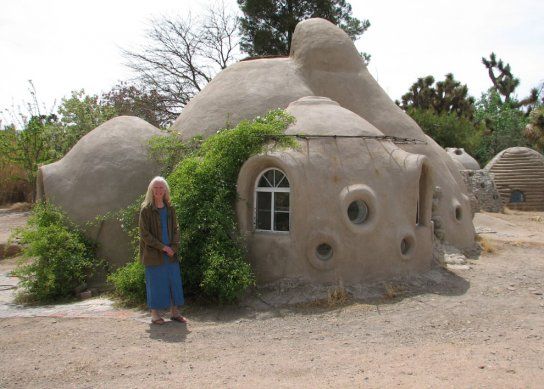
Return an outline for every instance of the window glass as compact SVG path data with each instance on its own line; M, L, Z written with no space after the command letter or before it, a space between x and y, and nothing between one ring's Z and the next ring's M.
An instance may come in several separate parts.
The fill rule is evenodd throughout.
M276 192L274 197L275 199L275 205L274 207L276 212L289 212L289 193L287 192Z
M290 189L289 182L284 173L276 169L269 169L263 173L259 179L256 189L255 203L255 226L257 230L280 231L289 231L290 227Z
M258 229L269 230L271 229L271 208L272 200L271 202L272 192L257 192L257 206L256 225Z
M269 187L273 186L271 184L265 176L263 175L259 181L258 186L259 187Z
M289 231L289 213L281 212L275 212L274 219L274 230L279 231Z
M520 203L525 201L523 192L522 192L518 190L515 190L511 192L510 202L513 203Z

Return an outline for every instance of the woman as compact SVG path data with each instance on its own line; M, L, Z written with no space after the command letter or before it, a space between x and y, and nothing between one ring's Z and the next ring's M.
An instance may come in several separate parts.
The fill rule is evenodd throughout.
M151 311L152 324L162 325L166 321L159 315L159 310L170 308L171 315L170 320L182 323L187 323L186 319L179 314L178 306L184 305L184 300L180 270L177 253L179 249L179 231L174 209L171 204L169 187L165 179L161 177L156 177L151 180L141 208L139 220L140 246L140 258L145 267L147 303Z

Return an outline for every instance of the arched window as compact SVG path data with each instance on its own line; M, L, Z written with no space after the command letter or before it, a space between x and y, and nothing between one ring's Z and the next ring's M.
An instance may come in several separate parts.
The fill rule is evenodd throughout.
M290 227L290 187L289 182L285 174L277 169L267 169L258 177L255 192L255 226L257 230L268 231L289 231Z
M518 190L514 190L511 192L510 199L510 203L520 203L525 202L525 198L524 193Z

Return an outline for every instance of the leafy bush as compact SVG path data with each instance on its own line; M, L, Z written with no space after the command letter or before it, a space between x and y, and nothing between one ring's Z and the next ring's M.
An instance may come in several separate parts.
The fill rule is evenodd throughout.
M115 289L115 293L126 305L141 305L145 303L146 299L145 276L145 268L137 256L133 261L118 269L108 276L108 281L114 285Z
M61 210L49 204L43 203L36 204L28 221L27 227L17 230L15 233L23 245L23 256L28 261L19 265L15 271L15 275L21 278L21 283L29 300L44 302L56 300L73 295L75 288L85 283L92 274L98 264L95 258L95 247L83 234L66 216Z
M181 140L179 133L172 131L167 131L167 135L159 136L154 136L150 139L149 144L150 157L161 165L161 173L164 177L170 174L178 163L187 156L194 153L199 148L202 141L202 137L198 136L191 139L185 142Z
M117 269L106 278L114 287L115 294L125 305L140 305L145 304L146 299L145 278L145 269L139 258L139 232L137 223L140 206L145 195L141 195L133 203L116 213L104 215L100 219L116 218L121 224L122 229L126 232L130 239L134 251L133 256L133 261Z
M182 266L185 289L190 293L195 293L220 302L233 302L250 286L254 283L254 278L250 265L246 260L242 241L238 235L234 207L236 196L236 184L240 168L249 157L262 151L272 138L281 146L294 146L294 142L291 138L276 136L281 134L294 119L278 109L269 113L265 117L239 123L234 129L223 130L204 141L198 152L182 160L168 178L172 192L172 200L177 212L181 235L181 244Z
M467 153L474 156L480 145L483 129L483 125L476 125L467 118L462 116L460 117L454 113L437 113L431 110L427 110L415 108L409 108L407 112L418 124L423 130L428 135L440 145L444 148L449 147L455 147L464 148Z

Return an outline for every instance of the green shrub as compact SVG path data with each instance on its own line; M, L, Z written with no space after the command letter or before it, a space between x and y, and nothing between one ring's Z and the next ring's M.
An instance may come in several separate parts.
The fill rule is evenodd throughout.
M37 203L34 208L25 228L19 229L14 233L23 245L23 256L26 260L23 264L21 262L13 274L21 278L21 284L26 295L26 299L41 302L53 301L73 295L75 288L84 284L97 268L98 262L95 258L95 247L83 234L66 216L62 211L51 205L44 203Z
M161 174L165 176L169 175L180 161L189 155L193 154L199 148L203 138L200 136L195 137L185 142L181 138L179 133L172 131L166 131L166 135L160 136L153 136L149 142L149 148L150 158L159 163L161 167Z
M119 298L127 305L140 305L145 304L146 299L145 278L145 269L138 257L131 262L117 270L108 276L108 281L114 285L115 291L115 295Z
M145 195L141 195L128 206L115 213L110 213L102 216L95 221L116 218L121 224L122 229L126 232L130 239L133 250L133 260L125 265L117 269L107 277L108 282L114 286L114 293L125 305L134 306L145 304L146 299L145 280L145 270L139 259L139 241L138 218L140 207Z
M250 266L246 259L243 244L238 234L234 207L236 199L236 183L241 166L249 157L262 151L273 139L279 146L295 146L292 138L277 136L282 134L294 119L280 110L269 112L265 117L239 123L234 129L223 130L204 141L198 151L182 160L168 178L172 192L172 200L177 212L181 235L182 268L185 290L220 302L234 302L250 286L254 284L254 277Z
M437 113L431 110L425 110L417 108L409 108L407 112L417 123L422 129L427 134L443 148L452 147L464 148L467 153L474 156L480 146L483 129L483 125L476 125L470 120L465 117L460 117L454 113Z

